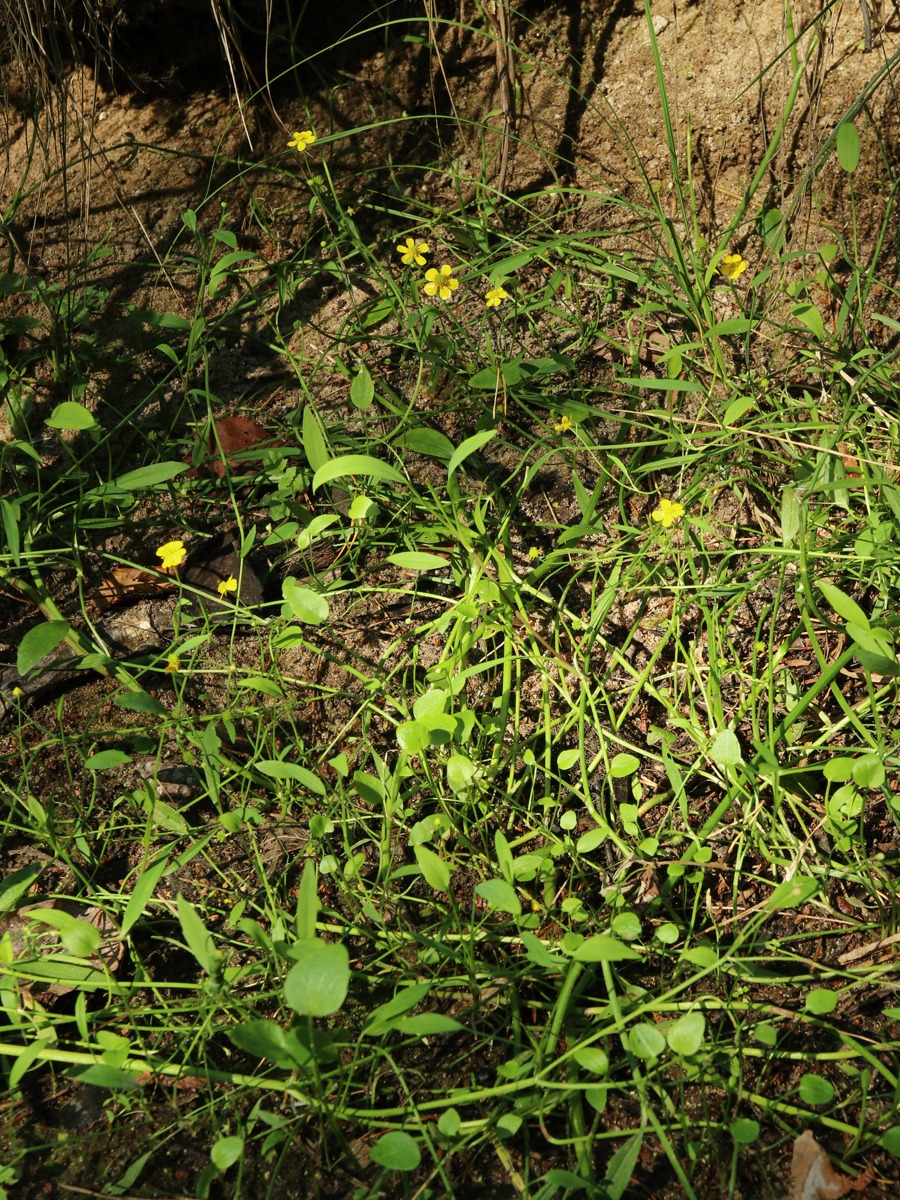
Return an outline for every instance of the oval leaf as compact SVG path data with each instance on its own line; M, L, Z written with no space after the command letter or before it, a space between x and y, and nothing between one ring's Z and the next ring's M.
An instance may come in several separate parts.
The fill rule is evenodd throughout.
M406 1171L413 1171L417 1169L422 1159L418 1144L411 1136L402 1131L392 1131L383 1135L371 1148L370 1157L374 1163L389 1170Z
M140 468L126 473L116 478L115 486L127 491L135 491L145 488L150 488L169 481L188 469L188 464L172 461L168 461Z
M702 1045L705 1032L705 1018L701 1012L690 1012L676 1020L669 1028L666 1036L670 1049L675 1053L684 1057L696 1054Z
M28 631L21 640L17 653L16 667L19 675L25 675L62 642L70 631L70 624L65 621L48 621Z
M498 431L494 429L486 429L478 432L465 440L454 452L448 464L447 472L449 477L463 461L495 437Z
M475 891L487 904L490 908L499 910L517 917L521 912L521 903L513 887L503 879L491 879L484 881L476 886Z
M642 1059L658 1058L666 1049L666 1040L662 1034L655 1026L645 1023L637 1023L628 1031L628 1038L629 1046L633 1054Z
M448 892L451 874L448 864L425 845L415 845L414 850L417 863L427 883L435 892Z
M92 414L82 404L72 401L67 401L55 406L52 415L43 422L49 427L67 431L85 430L94 427L96 422Z
M397 552L388 556L386 561L407 570L420 571L429 571L442 569L448 566L449 560L444 556L421 551Z
M576 961L585 962L609 962L640 959L641 955L633 948L616 938L605 934L601 934L587 938L577 947L572 956Z
M298 941L292 948L292 956L296 961L286 977L284 988L285 999L291 1008L298 1012L314 1017L324 1017L337 1012L341 1007L348 991L350 978L349 957L347 950L342 943L329 943L316 939Z
M293 616L302 623L314 625L320 624L327 619L329 612L328 602L325 596L311 589L298 585L295 579L288 577L282 583L282 594Z
M837 155L841 168L849 174L854 172L858 164L860 156L860 145L859 136L855 127L850 121L844 121L838 127L836 134Z
M312 485L313 492L326 483L338 478L361 475L390 482L405 484L404 477L394 468L381 460L368 455L346 455L331 460L323 464L315 473Z

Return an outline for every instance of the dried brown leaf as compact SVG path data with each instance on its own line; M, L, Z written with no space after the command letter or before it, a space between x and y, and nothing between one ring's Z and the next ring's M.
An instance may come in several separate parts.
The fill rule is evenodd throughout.
M824 1149L818 1143L809 1129L794 1141L791 1169L791 1200L835 1200L851 1192L862 1192L875 1177L868 1168L856 1180L836 1171Z

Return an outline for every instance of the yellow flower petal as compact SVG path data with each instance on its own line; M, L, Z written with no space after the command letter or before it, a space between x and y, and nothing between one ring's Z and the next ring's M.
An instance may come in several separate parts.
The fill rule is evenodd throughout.
M396 246L396 250L400 255L404 265L411 265L424 266L426 260L424 255L428 253L429 248L427 243L423 241L416 242L412 237L407 237L406 242Z
M288 148L303 152L316 141L316 137L311 130L304 130L299 132L294 132L288 143Z
M747 264L742 258L740 254L725 255L721 261L719 268L719 272L734 282L747 268Z
M489 290L485 296L485 303L487 307L498 307L502 301L510 298L508 293L502 286L498 286Z
M665 498L661 499L658 507L651 514L652 519L660 523L666 529L670 528L684 513L685 509L679 502Z
M237 579L233 576L229 576L228 578L220 582L217 589L220 596L224 597L230 593L236 592L238 587Z
M182 540L173 540L165 543L156 550L156 554L161 560L161 570L168 571L178 567L186 560L187 552Z

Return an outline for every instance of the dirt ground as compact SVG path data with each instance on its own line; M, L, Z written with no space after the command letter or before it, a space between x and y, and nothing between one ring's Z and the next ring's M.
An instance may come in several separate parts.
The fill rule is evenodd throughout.
M494 46L473 12L464 28L427 21L410 5L417 42L387 42L375 16L363 21L372 29L327 52L315 27L308 32L315 59L300 72L304 100L289 75L239 114L220 68L214 28L196 28L172 53L167 78L151 72L135 86L102 70L77 67L65 78L65 121L50 105L37 125L26 115L27 83L11 75L0 196L3 270L93 289L104 297L103 326L109 353L91 379L85 403L99 403L104 393L146 395L146 383L115 364L115 349L134 335L127 307L192 316L192 281L169 269L173 246L184 241L184 210L199 210L201 226L224 226L271 264L304 240L307 194L298 184L299 159L285 150L292 130L313 128L320 143L310 161L326 160L331 174L358 180L360 217L391 254L394 239L409 232L365 211L368 195L398 187L405 202L450 205L472 203L484 154L481 133L465 123L485 120L495 131L486 148L496 184L504 124ZM612 190L639 197L650 184L677 213L650 40L642 6L634 0L547 0L523 5L509 31L517 50L517 120L504 189L512 198L546 192L549 220L562 193L584 192L584 223L595 228L601 199ZM651 4L684 179L688 141L701 233L711 237L728 222L782 113L790 81L783 0L654 0ZM900 48L900 8L890 0L872 4L873 49L866 53L859 0L834 5L824 36L803 39L809 57L794 118L769 174L768 199L781 205L825 155L830 133ZM303 394L278 361L249 341L232 340L211 363L208 384L228 413L251 407L258 421L278 420L299 405ZM347 385L331 371L332 344L353 296L318 278L296 299L288 348L308 387L327 402L343 403ZM873 242L883 201L883 153L897 160L900 108L890 84L875 89L857 122L863 153L854 180L861 244ZM820 169L798 238L806 244L850 233L848 180L833 157ZM0 660L13 661L22 625L11 608L0 609ZM97 681L70 698L69 720L97 711L107 685ZM387 176L387 158L396 163L443 162L447 174ZM764 249L749 224L733 246L754 266ZM798 29L824 7L811 0L793 5ZM61 399L49 379L36 395L39 411ZM285 162L278 176L257 166L280 154ZM459 6L438 4L438 16L455 23ZM169 390L158 402L179 412L180 396ZM101 244L112 252L83 267L89 253ZM348 28L369 6L348 9ZM436 111L459 118L436 123L427 115Z

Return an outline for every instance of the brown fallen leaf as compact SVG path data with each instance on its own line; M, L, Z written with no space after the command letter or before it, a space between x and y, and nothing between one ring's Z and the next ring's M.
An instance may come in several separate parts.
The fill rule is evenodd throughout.
M791 1200L835 1200L851 1192L862 1192L874 1179L874 1173L868 1168L854 1180L834 1169L826 1152L815 1139L811 1131L807 1129L794 1143L791 1167Z
M251 456L249 452L283 444L267 430L256 422L240 416L229 416L216 421L199 459L196 454L186 461L194 461L198 465L188 473L189 477L196 478L202 473L209 472L221 479L226 475L226 467L233 473L240 472L243 465L245 471L252 472L259 456Z
M101 612L116 605L127 603L143 598L162 596L174 590L177 585L176 579L166 579L162 573L152 573L136 568L116 565L105 577L91 597L97 610Z

